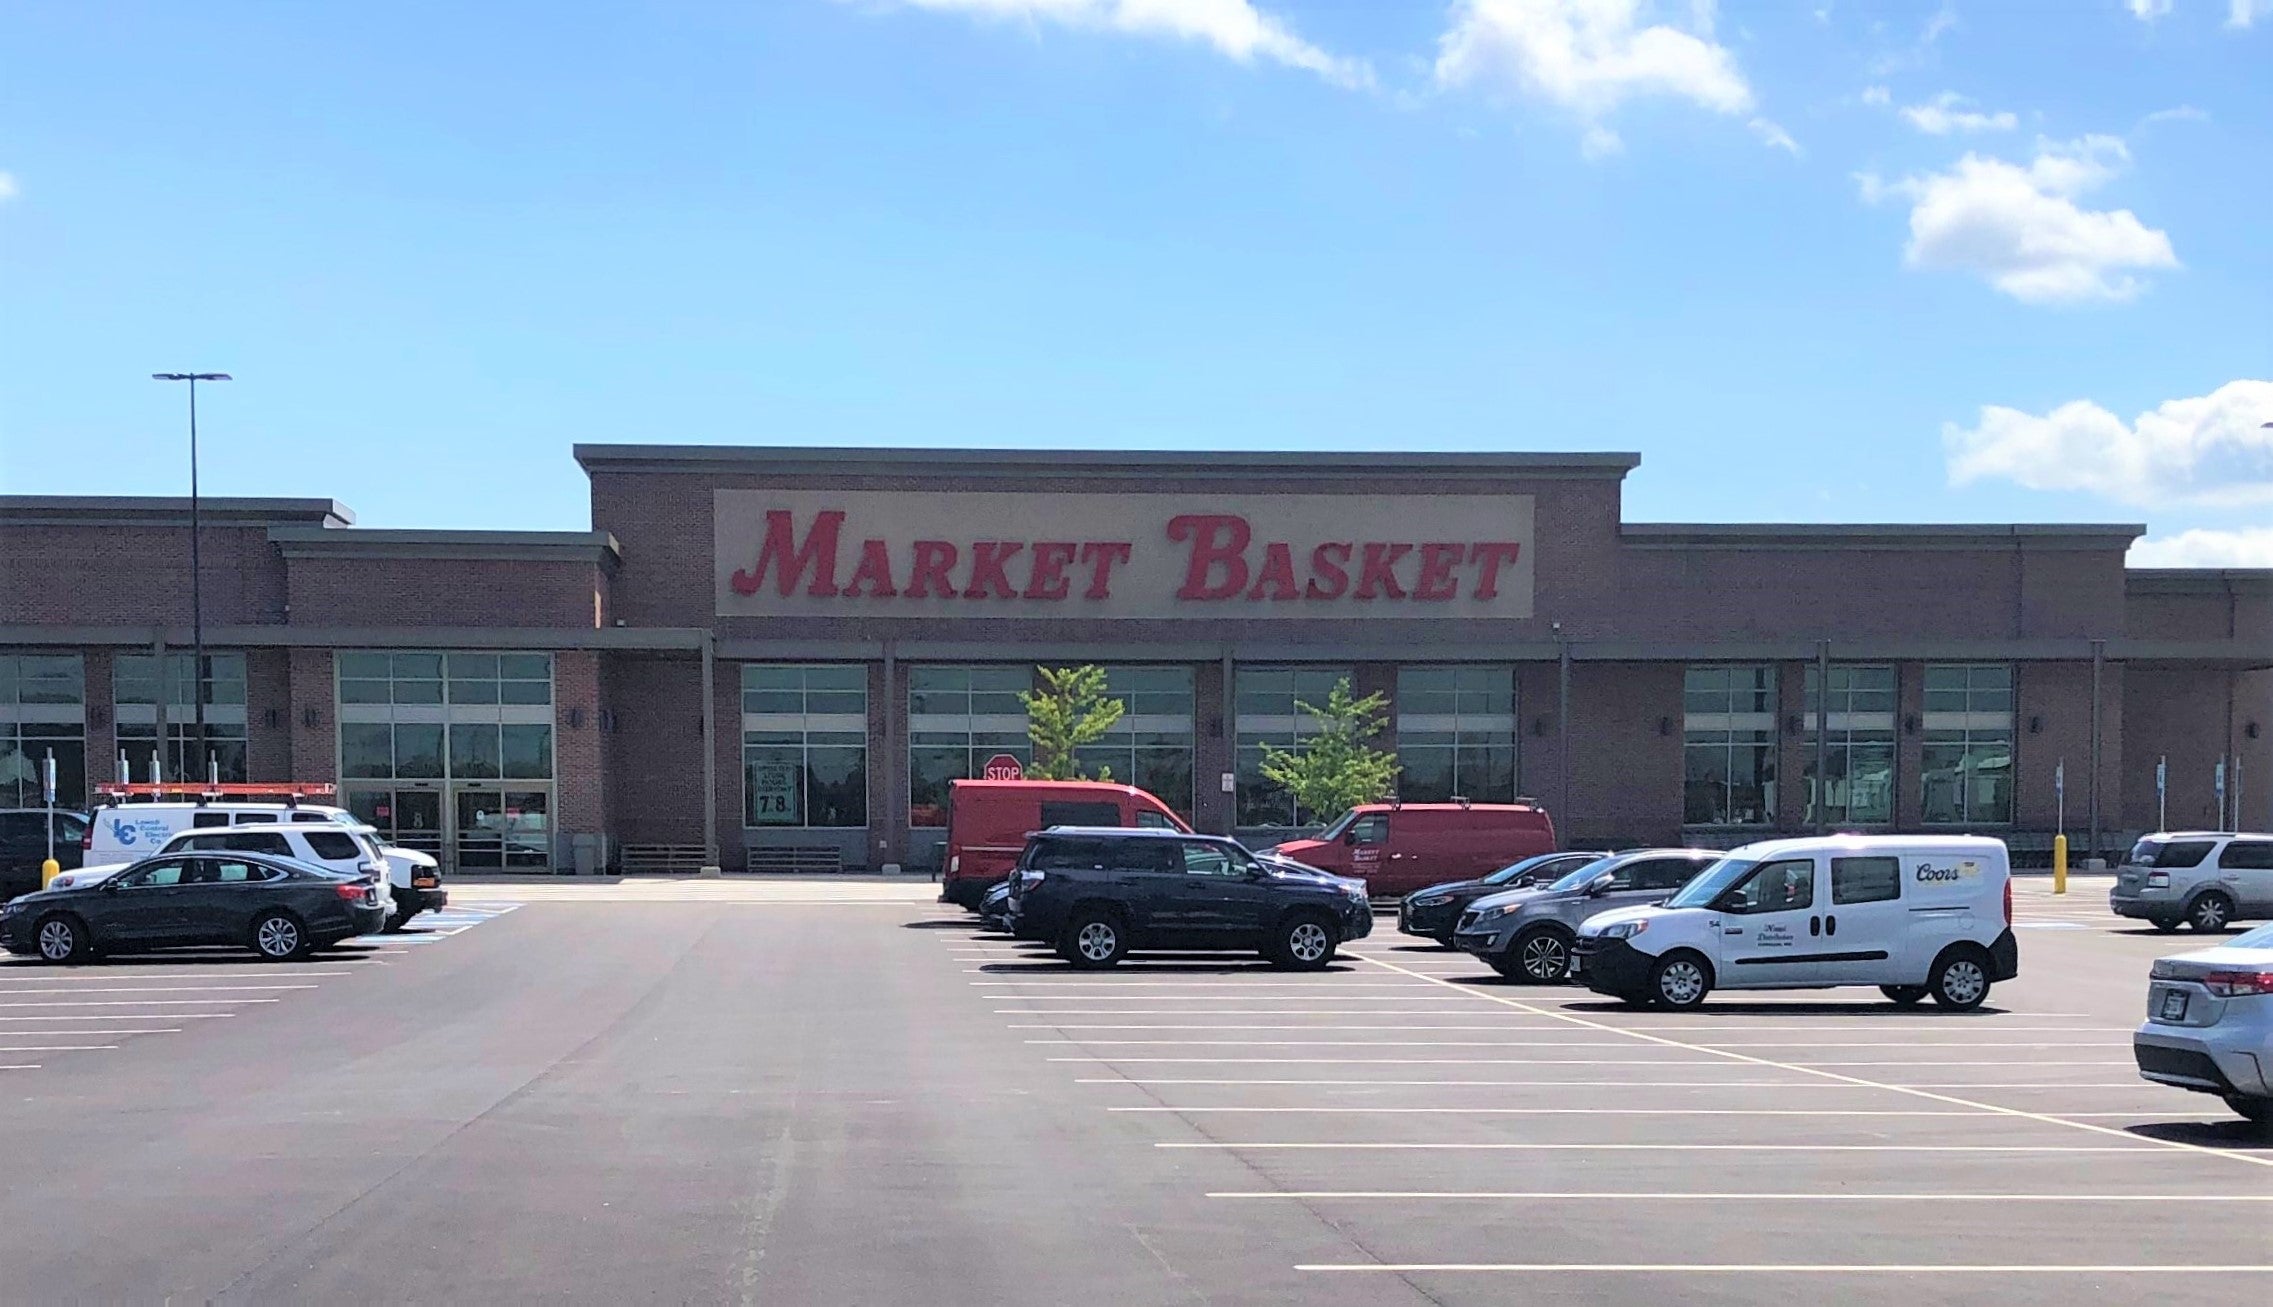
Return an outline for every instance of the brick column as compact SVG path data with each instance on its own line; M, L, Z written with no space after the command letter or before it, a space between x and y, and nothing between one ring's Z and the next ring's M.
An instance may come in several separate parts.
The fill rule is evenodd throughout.
M1923 687L1923 663L1903 663L1896 666L1897 688L1894 826L1896 830L1918 830L1922 819Z
M291 750L293 706L289 651L284 649L249 649L245 651L247 666L247 780L252 781L290 781L293 760ZM275 714L275 725L267 724L271 713Z
M289 780L308 782L337 781L338 733L334 656L331 650L294 648L288 652L289 708L285 726L289 741Z
M1235 717L1231 686L1225 684L1220 660L1194 664L1194 811L1191 815L1196 830L1229 834L1234 828L1236 816L1235 796L1221 792L1220 775L1235 768Z
M1774 829L1787 833L1807 833L1813 830L1806 817L1806 771L1814 759L1813 737L1805 730L1806 705L1805 682L1809 663L1777 663L1776 733L1778 766L1778 790ZM1795 717L1803 726L1798 732L1786 729Z
M92 802L96 785L116 781L117 743L112 651L108 649L90 649L83 652L84 755L83 764L86 798Z
M569 842L560 837L601 834L607 830L606 799L599 718L600 701L598 655L591 651L560 651L553 655L554 763L555 870L573 870L574 864Z

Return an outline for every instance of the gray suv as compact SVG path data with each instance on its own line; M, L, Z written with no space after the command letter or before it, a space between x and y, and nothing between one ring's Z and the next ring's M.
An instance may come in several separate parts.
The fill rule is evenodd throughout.
M1483 959L1503 976L1538 983L1557 983L1570 974L1571 945L1583 920L1611 909L1661 902L1722 856L1718 851L1660 848L1619 853L1571 871L1548 886L1498 893L1476 900L1461 917L1452 940L1455 947Z
M2200 831L2151 834L2139 840L2118 868L2116 881L2110 892L2110 909L2119 916L2144 919L2165 932L2175 930L2182 922L2203 933L2220 933L2236 920L2273 918L2273 835Z

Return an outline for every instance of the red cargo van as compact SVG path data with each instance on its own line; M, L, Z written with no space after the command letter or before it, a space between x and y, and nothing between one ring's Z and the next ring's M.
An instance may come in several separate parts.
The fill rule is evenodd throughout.
M1189 826L1153 794L1131 786L1096 781L958 780L951 781L941 900L976 910L990 888L1004 880L1022 853L1028 834L1053 826L1140 827L1190 831Z
M1336 874L1365 879L1373 896L1401 895L1434 884L1478 878L1528 856L1557 851L1555 832L1547 812L1533 804L1473 804L1459 802L1435 804L1364 804L1343 815L1313 839L1291 840L1276 846L1277 853Z

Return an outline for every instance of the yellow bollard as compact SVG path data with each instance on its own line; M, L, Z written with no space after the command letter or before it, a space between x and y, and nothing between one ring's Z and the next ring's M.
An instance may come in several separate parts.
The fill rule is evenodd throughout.
M40 884L43 890L47 888L52 880L59 874L61 869L58 861L52 858L47 858L42 861Z
M2052 855L2053 891L2054 895L2064 895L2067 891L2068 859L2068 839L2063 833L2055 836Z

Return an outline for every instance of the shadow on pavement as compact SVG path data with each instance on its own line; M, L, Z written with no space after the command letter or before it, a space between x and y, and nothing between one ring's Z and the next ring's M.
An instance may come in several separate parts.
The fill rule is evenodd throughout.
M1356 968L1335 962L1317 972L1284 972L1264 961L1241 963L1225 961L1150 959L1141 961L1124 961L1115 967L1085 972L1101 979L1128 974L1202 976L1252 974L1303 974L1326 975L1351 973ZM1032 962L984 963L976 970L988 974L1014 974L1034 972L1070 973L1075 970L1071 965L1051 958L1045 953Z
M1929 1003L1907 1007L1885 1002L1844 1004L1824 1003L1721 1003L1708 999L1703 1008L1694 1011L1716 1018L1737 1017L1780 1017L1812 1015L1943 1021L1982 1019L2013 1014L2007 1009L1986 1005L1969 1012L1951 1012L1942 1010ZM1635 1011L1632 1007L1612 1000L1565 1003L1565 1010L1586 1013L1613 1013Z
M251 949L229 947L147 951L128 954L106 954L88 963L66 966L47 964L37 959L12 957L0 963L0 967L35 968L43 973L66 974L89 971L129 969L141 967L240 967L248 965L272 966L287 975L292 967L309 963L365 962L371 950L335 945L316 951L302 963L270 962Z
M2238 1119L2214 1122L2155 1122L2124 1127L2127 1133L2150 1139L2221 1149L2256 1151L2273 1151L2273 1127Z

